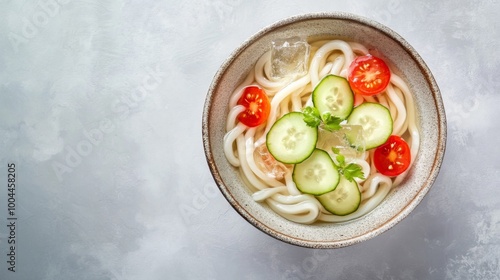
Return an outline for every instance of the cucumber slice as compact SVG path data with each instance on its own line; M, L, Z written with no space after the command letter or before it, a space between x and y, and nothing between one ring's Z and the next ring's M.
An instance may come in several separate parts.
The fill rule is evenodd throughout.
M315 148L318 136L317 128L308 126L304 121L304 115L299 112L291 112L283 116L274 123L266 136L266 144L269 151L275 159L283 163L292 164L299 163L305 160L311 155Z
M356 182L347 180L344 176L341 176L340 181L337 186L335 190L322 195L316 197L319 201L325 208L328 211L335 215L343 216L354 212L358 209L361 202L361 193Z
M366 102L353 109L353 110L346 122L350 125L361 125L363 128L363 135L365 142L365 149L368 150L381 145L387 141L388 137L392 134L393 126L393 121L388 109L382 105L377 103L370 103Z
M301 163L295 165L292 176L293 180L300 191L308 194L319 195L333 191L338 185L340 176L338 170L330 156L326 151L319 149L315 149L311 156Z
M343 119L347 118L353 109L354 100L354 96L347 80L343 77L332 75L326 75L315 88L312 94L312 100L314 105L319 111L321 115L328 112L333 116Z

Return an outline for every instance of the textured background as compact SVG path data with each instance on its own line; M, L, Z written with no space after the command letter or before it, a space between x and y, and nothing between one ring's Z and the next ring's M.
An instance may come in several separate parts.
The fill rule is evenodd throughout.
M64 0L16 1L2 0L0 6L0 238L0 279L356 279L500 279L500 189L498 182L500 165L498 140L499 121L500 25L498 0L452 1L245 1L241 0L197 1L128 1ZM347 11L379 21L399 33L419 52L434 74L442 93L448 121L447 151L440 174L431 190L416 210L394 228L373 239L350 247L334 250L313 250L285 244L262 233L236 214L216 188L205 162L201 139L201 115L205 96L214 74L228 55L243 41L263 27L288 16L318 11ZM8 272L7 165L10 161L16 164L17 182L16 273Z

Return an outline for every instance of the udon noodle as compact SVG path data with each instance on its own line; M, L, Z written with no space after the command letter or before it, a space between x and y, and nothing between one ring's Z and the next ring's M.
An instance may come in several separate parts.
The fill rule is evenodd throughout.
M313 195L300 193L292 179L293 166L276 162L266 150L266 135L275 121L287 113L293 111L301 111L304 107L312 104L311 93L322 77L330 74L346 77L349 66L355 57L368 54L369 50L362 44L335 39L310 42L310 55L308 73L291 81L274 80L271 75L271 50L263 54L241 84L234 91L230 99L224 143L225 154L230 164L238 168L243 179L252 192L254 201L264 202L278 214L291 221L308 224L319 221L326 222L343 222L357 218L371 211L381 203L391 189L399 185L404 179L409 169L396 177L388 177L377 172L373 160L373 149L364 152L363 157L355 162L361 166L366 179L356 179L361 193L361 204L355 212L344 216L333 215L325 209ZM393 134L403 137L410 146L412 166L419 148L419 132L417 128L414 102L408 85L392 71L390 83L384 92L374 96L364 97L364 101L380 103L389 109L393 122ZM248 127L238 121L238 115L246 108L236 104L246 86L256 85L264 89L272 103L268 122L257 127ZM265 167L269 161L276 165L272 173Z

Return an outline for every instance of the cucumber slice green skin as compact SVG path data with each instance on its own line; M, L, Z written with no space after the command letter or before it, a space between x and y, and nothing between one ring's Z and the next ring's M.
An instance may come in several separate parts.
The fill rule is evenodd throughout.
M312 94L312 100L314 105L319 111L321 115L328 112L333 116L343 119L348 117L353 109L354 100L354 96L347 80L342 77L334 75L326 75L315 88Z
M335 190L322 195L316 197L319 201L324 207L325 209L335 215L344 216L350 214L354 212L358 209L361 202L361 192L359 191L358 184L354 180L351 182L341 175L340 181L338 185Z
M379 146L385 143L393 131L393 121L389 110L382 104L366 102L354 108L347 120L348 125L361 125L363 128L363 134L365 141L365 149L368 150Z
M315 149L311 156L301 163L295 165L292 176L293 180L300 192L315 195L319 195L333 191L338 185L340 178L339 172L336 166L330 156L326 151L319 149Z
M283 163L290 164L300 163L309 157L315 149L318 137L318 132L317 128L308 126L304 121L304 115L300 112L291 112L286 114L276 121L271 128L266 136L266 144L269 151L275 159Z

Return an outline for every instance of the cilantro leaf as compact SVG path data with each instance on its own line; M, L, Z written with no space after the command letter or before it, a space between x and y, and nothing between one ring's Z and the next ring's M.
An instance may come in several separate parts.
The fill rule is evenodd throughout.
M333 116L328 112L327 112L323 114L322 118L324 125L324 129L328 130L329 131L334 131L342 129L340 124L343 120L340 118Z
M352 182L355 179L353 178L365 179L364 174L360 165L358 164L351 163L346 166L342 169L343 174L346 178L347 179Z
M336 159L339 164L339 167L342 168L345 166L345 157L343 155L339 154L337 154Z
M321 119L319 111L317 108L310 106L303 108L304 120L308 126L313 127L317 127L320 125L321 121Z
M336 155L340 154L340 149L335 147L331 147L332 150L334 154L338 154Z
M312 106L306 106L302 111L304 117L304 121L308 126L313 127L317 127L323 123L323 129L327 130L331 132L342 129L340 124L343 120L340 118L332 116L330 112L326 112L322 116L319 111L316 107Z

